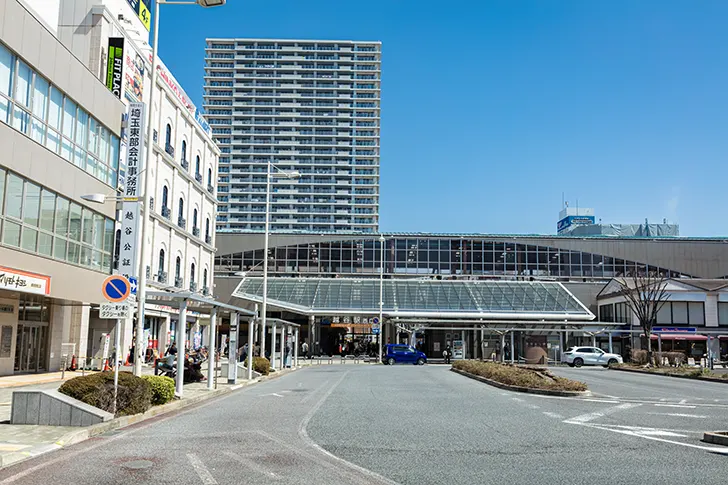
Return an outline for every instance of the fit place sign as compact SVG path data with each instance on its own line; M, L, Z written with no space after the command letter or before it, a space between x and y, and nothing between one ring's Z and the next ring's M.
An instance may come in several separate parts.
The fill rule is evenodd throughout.
M17 270L0 266L0 289L18 291L43 295L50 295L50 285L51 277Z

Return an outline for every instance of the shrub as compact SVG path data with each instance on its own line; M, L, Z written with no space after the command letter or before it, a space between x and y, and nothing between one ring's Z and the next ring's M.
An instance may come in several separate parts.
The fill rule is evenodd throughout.
M171 377L162 376L146 375L141 378L147 381L150 387L152 396L151 401L152 405L163 405L170 401L174 398L175 390L175 382Z
M647 351L639 349L631 349L631 362L640 365L647 365Z
M260 374L264 375L268 375L270 372L270 362L267 358L261 357L253 357L253 370ZM244 363L244 366L247 367L248 363L247 358Z
M59 392L106 411L112 413L114 398L114 372L101 372L71 379L67 381L59 388ZM116 416L132 415L145 412L151 407L152 391L147 381L128 372L119 372L119 378Z
M500 383L515 386L538 389L573 391L584 391L588 388L585 383L555 376L545 369L513 366L506 364L468 360L458 360L453 363L453 368L496 381Z
M686 360L686 355L682 352L663 352L664 356L668 359L669 366L674 366L676 367L684 364Z

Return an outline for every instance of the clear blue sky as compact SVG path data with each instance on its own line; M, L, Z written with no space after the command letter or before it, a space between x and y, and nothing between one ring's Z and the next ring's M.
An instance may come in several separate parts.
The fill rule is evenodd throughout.
M193 7L162 6L160 54L196 104L201 107L205 37L247 37L379 40L383 42L381 166L381 230L392 231L520 233L554 233L563 191L572 206L593 207L603 222L634 223L667 219L680 224L682 236L728 235L728 29L728 1L617 0L605 1L564 0L435 2L431 1L371 0L362 3L327 0L228 0L228 6L209 10Z

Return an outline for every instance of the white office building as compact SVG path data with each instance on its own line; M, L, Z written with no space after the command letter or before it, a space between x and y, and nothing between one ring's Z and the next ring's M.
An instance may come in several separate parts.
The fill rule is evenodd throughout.
M220 160L217 229L225 232L264 231L265 218L266 169L269 162L282 170L299 172L301 178L277 180L272 188L270 229L274 231L357 232L377 233L379 225L381 42L304 40L207 38L206 55L204 104L214 137L222 152Z
M212 273L215 243L216 188L219 151L212 139L209 127L172 73L160 59L154 97L154 105L148 118L153 124L153 158L144 161L146 170L143 175L150 177L151 207L146 244L150 246L145 264L149 287L171 291L188 290L212 296ZM125 0L55 0L58 4L58 21L56 26L58 38L110 89L115 88L125 110L130 102L144 102L149 107L151 84L151 47L148 43L150 21L142 22L140 18L151 2L143 0L132 2ZM169 342L177 323L177 311L148 304L145 313L145 344L161 352ZM114 320L94 320L96 311L92 308L89 336L89 356L98 353L102 335L113 332ZM126 355L132 345L133 321L130 317L124 325L122 336L122 355ZM127 144L127 130L122 130L121 149L120 185L124 182ZM119 60L120 78L114 79L109 61ZM196 315L189 313L188 323L198 331ZM120 261L115 261L115 269L121 270ZM30 0L46 5L44 0ZM142 153L146 159L146 147Z

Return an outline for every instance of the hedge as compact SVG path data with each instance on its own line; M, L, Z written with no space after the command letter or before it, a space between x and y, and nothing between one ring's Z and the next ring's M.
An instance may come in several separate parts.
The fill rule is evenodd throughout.
M141 377L150 384L152 395L151 401L152 405L161 405L165 404L173 399L175 394L175 382L171 377L163 376L146 375Z
M114 372L101 372L73 378L67 381L59 388L59 392L106 411L112 413L114 398ZM142 413L148 410L152 404L152 391L150 385L147 381L128 372L119 372L119 378L116 416L122 416Z
M260 374L264 375L268 375L270 372L270 362L267 358L261 357L253 357L253 370ZM244 366L247 367L248 363L247 358L244 363Z
M503 384L534 389L569 391L586 391L588 386L584 383L552 375L548 370L522 367L506 364L468 360L458 360L453 363L453 368L496 381Z

